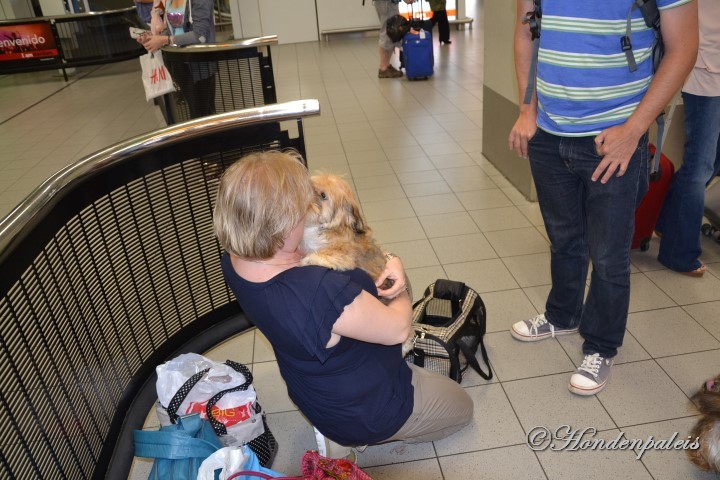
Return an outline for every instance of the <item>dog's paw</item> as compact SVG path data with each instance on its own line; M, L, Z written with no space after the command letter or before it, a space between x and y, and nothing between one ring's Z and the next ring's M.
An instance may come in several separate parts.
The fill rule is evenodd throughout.
M324 267L329 269L338 270L338 264L332 261L332 259L326 256L315 253L310 253L304 257L301 261L301 265L314 265Z
M414 330L405 341L402 345L402 357L405 358L409 352L413 349L415 336Z

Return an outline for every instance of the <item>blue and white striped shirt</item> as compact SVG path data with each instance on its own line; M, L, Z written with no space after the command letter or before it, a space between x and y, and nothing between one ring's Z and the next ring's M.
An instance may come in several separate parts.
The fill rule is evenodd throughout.
M632 4L632 0L542 0L542 30L538 60L537 92L538 98L538 126L545 131L562 136L584 136L595 135L607 128L623 123L630 117L645 94L652 78L652 46L655 38L652 29L646 26L639 9L634 10L632 18L632 48L638 67L635 72L630 72L625 54L621 48L621 39L625 34L628 11ZM664 10L688 3L693 0L657 0L659 9Z

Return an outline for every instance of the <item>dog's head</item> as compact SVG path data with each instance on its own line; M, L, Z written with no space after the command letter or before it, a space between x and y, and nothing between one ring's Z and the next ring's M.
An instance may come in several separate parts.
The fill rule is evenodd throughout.
M692 399L700 411L705 414L708 415L720 416L720 375L704 382L700 391L695 394Z
M340 228L349 228L356 234L364 234L368 230L361 213L359 205L348 182L338 175L328 174L319 174L311 177L315 195L308 214L307 224L319 226L323 229L333 230Z

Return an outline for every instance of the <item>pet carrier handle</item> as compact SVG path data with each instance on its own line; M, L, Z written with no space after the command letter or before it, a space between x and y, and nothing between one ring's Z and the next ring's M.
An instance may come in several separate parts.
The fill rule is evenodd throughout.
M433 297L439 299L445 299L458 302L463 299L466 286L463 282L455 281L444 279L439 279L434 282Z
M484 372L481 367L475 356L468 346L463 341L458 341L457 344L465 357L465 358L468 363L480 376L486 380L490 380L493 376L485 346L482 338L480 338L479 345L484 363L488 366L488 373Z
M171 400L167 408L168 415L172 423L175 423L179 416L177 412L179 408L191 390L203 377L211 369L207 368L197 373L188 379L175 394ZM243 375L246 381L243 385L245 388L235 387L240 390L246 390L253 380L252 374L246 366L237 362L230 360L226 360L225 364L229 366ZM220 392L218 395L228 393L228 391L236 391L233 389ZM208 414L208 418L213 422L212 416ZM219 396L212 404L213 405L219 400ZM211 405L207 410L208 413L212 407ZM213 428L218 432L213 423Z

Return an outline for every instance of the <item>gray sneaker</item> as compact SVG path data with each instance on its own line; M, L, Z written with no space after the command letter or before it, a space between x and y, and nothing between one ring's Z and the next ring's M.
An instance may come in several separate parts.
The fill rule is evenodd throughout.
M533 342L555 337L561 335L573 334L578 332L578 328L568 329L557 328L547 321L544 314L540 314L530 319L517 322L511 327L511 335L520 341Z
M569 390L573 393L580 395L587 396L593 395L600 392L607 384L613 364L613 359L604 358L598 353L585 355L582 363L575 373L571 376L569 384Z

